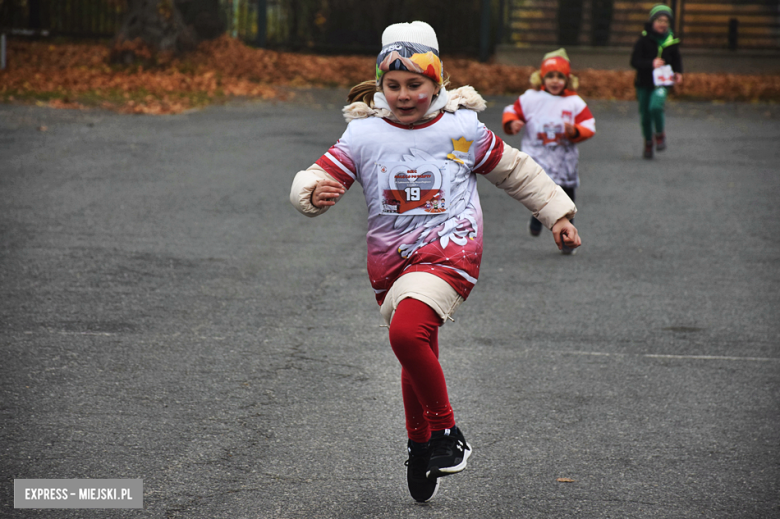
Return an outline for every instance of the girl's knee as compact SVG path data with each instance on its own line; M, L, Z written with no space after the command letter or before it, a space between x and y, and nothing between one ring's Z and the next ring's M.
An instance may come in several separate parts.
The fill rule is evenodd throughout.
M405 323L399 323L397 319L393 319L389 328L389 340L394 351L399 348L409 340L409 336L413 334L413 330Z
M414 321L402 321L394 319L390 326L389 335L390 344L397 357L402 361L406 358L417 355L420 348L428 347L430 340L430 332L423 323Z

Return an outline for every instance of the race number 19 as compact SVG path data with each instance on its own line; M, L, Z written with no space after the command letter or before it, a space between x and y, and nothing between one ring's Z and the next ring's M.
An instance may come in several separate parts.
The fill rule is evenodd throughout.
M419 187L408 187L404 189L406 196L406 201L420 201L421 194Z

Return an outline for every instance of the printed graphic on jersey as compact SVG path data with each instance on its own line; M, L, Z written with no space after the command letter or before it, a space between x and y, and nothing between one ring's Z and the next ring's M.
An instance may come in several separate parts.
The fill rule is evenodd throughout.
M560 119L555 118L544 121L542 125L542 131L537 132L537 139L545 146L556 146L561 144L566 140L565 123L573 124L573 113L569 110L562 110Z
M447 155L447 159L453 160L461 164L465 164L464 160L467 160L470 147L473 141L468 141L463 137L457 140L451 139L453 146L453 152Z
M375 117L353 120L341 138L317 164L346 187L353 181L361 184L368 211L367 254L367 268L372 287L380 304L395 281L406 272L426 272L443 279L465 298L476 283L482 251L482 216L477 188L477 176L491 172L502 158L504 142L480 123L475 112L468 110L441 113L430 125L412 129L388 125L389 121Z
M388 215L402 215L406 216L439 214L448 212L449 178L446 162L433 160L430 156L424 158L420 155L419 150L411 150L412 155L404 156L404 162L398 163L376 164L380 200L381 204L381 214Z
M564 129L562 123L549 122L543 125L542 131L537 133L537 139L545 146L557 146L565 135Z
M412 148L409 155L403 155L403 162L389 166L376 164L380 175L385 168L384 178L377 175L385 215L396 216L392 227L403 236L415 237L411 241L403 243L396 249L402 258L408 258L422 247L437 241L443 251L451 242L462 247L477 236L479 225L476 214L469 203L469 192L476 187L471 185L470 168L463 163L474 164L468 153L454 149L451 155L460 160L438 160L424 151ZM461 138L452 141L459 150L469 149L471 142ZM402 203L408 193L416 197L417 192L410 190L420 186L420 201L412 200ZM413 208L404 211L408 206Z

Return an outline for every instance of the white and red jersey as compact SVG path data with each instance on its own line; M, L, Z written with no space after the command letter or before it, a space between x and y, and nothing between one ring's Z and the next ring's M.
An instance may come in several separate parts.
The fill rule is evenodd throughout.
M513 104L504 109L503 120L504 128L508 130L508 125L513 119L525 122L525 131L521 143L521 149L535 160L557 184L566 187L575 187L579 186L578 167L579 150L575 144L591 137L595 134L595 120L583 99L576 94L567 90L563 95L553 95L543 90L528 90ZM569 123L577 127L578 135L572 139L567 138L565 131L565 123Z
M353 120L339 141L317 161L318 165L348 189L356 180L362 185L368 210L367 263L370 280L380 305L395 280L405 272L428 272L444 279L463 297L467 297L478 278L482 252L482 212L477 190L476 174L487 174L495 168L503 154L503 141L482 124L473 110L462 109L454 112L443 112L432 121L413 127L401 125L379 117L371 117Z

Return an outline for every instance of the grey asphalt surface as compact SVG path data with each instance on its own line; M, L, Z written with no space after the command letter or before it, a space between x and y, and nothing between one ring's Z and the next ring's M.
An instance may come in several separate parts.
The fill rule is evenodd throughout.
M465 473L444 479L438 497L428 505L415 505L405 490L405 436L397 363L390 349L365 271L365 208L358 184L334 210L315 220L300 216L287 201L292 176L318 158L342 134L341 91L301 91L293 103L235 103L176 116L150 117L0 104L0 464L0 513L3 517L306 518L780 518L780 173L780 106L671 102L667 112L669 149L653 161L643 161L635 103L593 101L599 135L582 145L577 224L585 243L575 257L560 256L548 232L534 239L527 232L528 211L488 183L479 181L485 216L485 251L480 280L470 298L441 332L442 359L457 420L476 450ZM13 479L144 479L144 510L13 510ZM493 98L481 120L498 132L505 98Z

